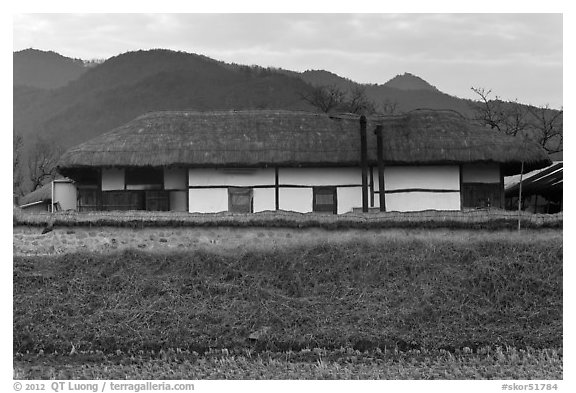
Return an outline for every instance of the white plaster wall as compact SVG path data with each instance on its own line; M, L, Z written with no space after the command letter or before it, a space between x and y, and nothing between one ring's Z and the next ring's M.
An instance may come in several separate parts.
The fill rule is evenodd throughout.
M187 189L187 185L186 181L187 171L185 168L164 168L164 188L167 190L174 190L178 189L183 190Z
M312 211L312 204L313 192L311 188L281 188L279 191L279 206L281 210L294 211L304 213Z
M411 189L417 188L424 189L437 189L460 190L460 179L459 166L387 166L384 171L384 180L386 190ZM374 169L375 185L375 190L378 190L378 173L377 168Z
M124 169L108 168L104 168L102 171L102 191L119 190L125 190L125 176Z
M352 208L358 207L362 206L362 187L337 187L337 210L338 214L340 214L352 211Z
M349 185L361 185L361 168L279 168L279 184L284 185L326 186Z
M447 166L386 166L384 172L384 178L386 190L412 189L435 189L460 190L460 179L459 166L451 165ZM460 192L448 193L418 192L385 194L386 211L411 211L434 210L460 210ZM375 192L379 190L378 171L376 166L373 170L374 188ZM374 207L379 207L379 194L375 193L374 198Z
M412 211L435 210L460 210L460 192L448 193L416 192L410 192L408 193L402 193L386 194L386 211L398 211L403 212Z
M467 164L463 165L462 170L462 181L465 183L500 183L500 169L499 164L495 163L480 163L476 164Z
M253 191L253 196L254 212L257 212L269 210L275 210L275 188L254 188Z
M189 182L189 186L208 186L219 185L244 187L248 187L256 185L269 185L273 186L275 183L275 170L272 168L266 168L250 170L234 170L212 169L197 168L188 170Z
M379 195L380 194L376 193L374 195L374 206L370 205L370 194L369 197L369 206L376 208L379 208L380 206L379 199ZM376 186L375 191L378 191L378 189Z
M225 188L216 188L212 189L189 189L189 212L212 213L220 212L228 210L228 190Z
M63 182L54 182L54 192L53 201L54 203L59 202L60 206L62 210L73 210L77 209L77 191L76 187L73 183Z
M188 211L187 200L187 191L172 191L169 193L170 211Z

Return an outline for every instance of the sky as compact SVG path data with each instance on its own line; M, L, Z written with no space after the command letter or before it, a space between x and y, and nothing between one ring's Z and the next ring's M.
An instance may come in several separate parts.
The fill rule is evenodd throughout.
M563 107L563 16L559 13L503 14L448 14L390 13L286 14L221 14L132 14L58 14L21 13L13 15L13 51L31 48L54 51L68 57L85 59L108 58L132 50L163 48L201 54L218 60L241 64L277 67L291 70L324 69L361 83L384 83L395 76L407 72L419 76L446 93L465 98L476 98L470 87L480 87L493 91L490 96L535 105L549 105L554 108Z

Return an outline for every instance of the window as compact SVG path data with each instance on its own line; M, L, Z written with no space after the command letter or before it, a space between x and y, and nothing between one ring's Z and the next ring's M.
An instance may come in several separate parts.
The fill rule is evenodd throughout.
M126 168L125 177L126 189L131 190L140 190L161 189L163 185L163 170L160 168Z
M336 187L313 187L313 212L324 212L328 213L337 214L337 198Z
M228 190L228 198L229 204L228 209L230 212L247 213L253 213L253 192L252 188L245 188L229 187Z
M160 211L168 211L170 207L169 196L168 191L161 191L108 191L102 192L102 209L110 211L121 210L137 210Z
M79 184L85 185L96 186L100 183L100 171L93 169L87 169L83 170L73 170L73 174L75 181Z

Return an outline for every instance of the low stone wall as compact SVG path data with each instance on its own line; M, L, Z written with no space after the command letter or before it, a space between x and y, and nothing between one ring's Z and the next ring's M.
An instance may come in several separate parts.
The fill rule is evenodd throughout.
M270 246L279 243L296 243L301 241L301 237L282 229L270 229L256 230L252 228L143 228L97 227L56 227L46 233L42 233L45 228L30 226L18 226L13 228L13 248L14 254L53 254L77 251L107 252L122 249L130 248L148 250L171 250L194 249L202 247L217 247L221 248L236 247L246 243L254 245Z
M32 226L13 226L13 254L18 255L43 255L82 251L99 252L109 252L126 249L136 249L156 251L173 250L189 250L205 248L221 251L236 252L240 249L256 249L326 242L338 242L354 240L383 242L398 239L414 238L426 241L432 237L466 241L472 238L496 239L503 235L515 237L520 241L530 241L535 237L557 236L561 230L529 230L518 233L514 231L483 231L436 229L429 230L403 229L374 229L370 230L354 229L330 230L319 228L302 228L214 227L207 228L193 227L133 228L104 226L100 227L75 226L71 227L55 227L44 234L44 227Z

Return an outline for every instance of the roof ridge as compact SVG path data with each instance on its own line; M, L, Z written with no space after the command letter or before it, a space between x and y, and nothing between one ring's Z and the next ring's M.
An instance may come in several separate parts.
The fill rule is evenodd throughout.
M244 114L295 114L317 116L323 116L330 117L331 115L324 113L301 110L271 109L244 109L238 110L234 109L228 110L209 110L205 111L192 109L184 109L182 110L159 110L146 112L137 117L135 120L138 119L150 117L154 115L221 115Z

